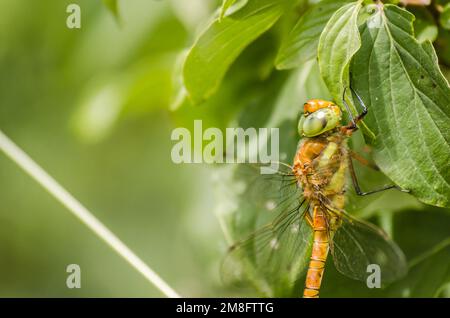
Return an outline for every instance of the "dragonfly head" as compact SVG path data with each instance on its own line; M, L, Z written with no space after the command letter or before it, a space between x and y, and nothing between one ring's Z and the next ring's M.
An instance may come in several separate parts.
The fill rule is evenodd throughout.
M339 107L333 103L323 100L314 99L307 101L304 105L304 114L300 117L298 128L299 134L308 137L312 137L317 136L323 133L333 129L337 127L340 123L342 115L341 111Z

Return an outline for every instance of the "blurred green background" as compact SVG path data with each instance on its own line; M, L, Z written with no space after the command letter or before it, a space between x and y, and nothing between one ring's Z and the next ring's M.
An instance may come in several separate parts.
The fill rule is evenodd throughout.
M178 126L190 127L194 118L203 119L208 126L224 127L235 118L245 127L246 119L238 110L245 109L253 124L264 114L258 106L287 102L286 91L303 91L310 97L325 97L314 71L304 87L296 86L295 75L272 71L273 48L277 42L276 32L283 29L283 23L249 47L234 65L218 94L205 104L193 107L178 99L173 73L181 52L190 45L219 2L207 0L143 0L121 1L119 22L98 0L0 0L0 128L84 204L176 290L183 296L204 297L237 295L235 291L222 286L219 276L219 265L226 250L226 244L217 215L217 192L214 187L213 168L201 165L174 165L170 159L172 129ZM0 157L0 297L150 297L162 295L122 259L2 154ZM447 210L427 207L410 198L404 200L391 193L384 197L383 203L362 211L369 216L379 210L398 211L394 220L382 216L378 218L388 231L402 234L394 235L410 259L425 252L449 235L450 216ZM324 283L324 296L350 296L354 284L330 270L329 278ZM82 29L66 28L66 8L69 3L78 3L82 11ZM66 288L66 266L73 263L81 265L82 289Z
M174 125L168 107L171 90L171 72L177 53L189 43L188 30L209 11L206 1L192 1L196 6L187 6L185 1L159 1L139 0L127 1L121 5L121 19L119 25L111 13L97 0L58 1L0 0L0 7L0 100L0 128L25 150L153 268L182 294L192 296L211 296L219 293L217 263L226 247L217 220L212 212L212 200L207 170L199 165L174 165L170 159L171 142L170 135ZM0 160L0 296L104 296L162 296L155 288L2 154ZM82 289L66 288L66 266L72 263L80 264L82 274ZM66 6L71 3L80 4L82 16L82 29L66 28Z

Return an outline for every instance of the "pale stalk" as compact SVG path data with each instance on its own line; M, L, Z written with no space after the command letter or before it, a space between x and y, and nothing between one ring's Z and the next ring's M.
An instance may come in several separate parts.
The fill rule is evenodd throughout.
M99 237L103 240L151 283L165 295L171 298L176 298L180 297L167 283L146 264L112 232L86 208L36 163L23 151L0 130L0 149L14 162L62 204L73 214L78 218Z

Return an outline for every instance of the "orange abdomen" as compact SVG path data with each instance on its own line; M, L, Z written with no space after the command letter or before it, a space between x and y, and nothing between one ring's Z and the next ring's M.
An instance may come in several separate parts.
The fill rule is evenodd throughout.
M313 213L313 228L314 232L312 252L306 278L304 293L304 298L318 298L325 265L329 249L329 241L327 223L324 213L316 206Z

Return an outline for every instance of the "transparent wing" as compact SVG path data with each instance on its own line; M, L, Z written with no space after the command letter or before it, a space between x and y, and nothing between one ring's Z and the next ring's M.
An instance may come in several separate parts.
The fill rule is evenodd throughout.
M250 205L261 211L254 223L257 227L262 223L267 224L250 234L238 239L237 243L231 246L229 251L223 262L221 271L222 277L226 283L249 282L266 296L292 296L299 277L306 266L309 258L311 243L311 228L303 216L309 207L303 198L301 189L296 185L295 178L289 168L283 167L274 174L270 175L260 175L251 181L243 208L244 213Z
M357 280L366 281L369 275L373 272L373 268L368 268L370 264L378 265L381 273L381 284L385 285L398 279L405 275L407 271L407 266L404 254L394 241L390 239L384 231L370 223L358 220L347 214L343 214L341 224L334 235L331 246L331 251L334 263L339 272L349 277Z

